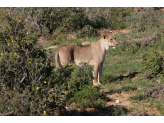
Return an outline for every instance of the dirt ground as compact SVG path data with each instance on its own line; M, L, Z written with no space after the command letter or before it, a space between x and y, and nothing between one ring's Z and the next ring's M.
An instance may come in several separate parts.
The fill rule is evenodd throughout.
M45 37L41 36L39 37L37 42L40 43L44 43L51 42L51 41L46 39Z
M50 49L57 48L57 45L53 45L55 46L51 46L47 48L44 49Z

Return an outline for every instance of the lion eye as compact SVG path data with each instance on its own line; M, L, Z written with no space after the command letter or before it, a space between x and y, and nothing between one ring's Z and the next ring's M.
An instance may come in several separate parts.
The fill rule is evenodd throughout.
M112 38L111 40L113 40Z

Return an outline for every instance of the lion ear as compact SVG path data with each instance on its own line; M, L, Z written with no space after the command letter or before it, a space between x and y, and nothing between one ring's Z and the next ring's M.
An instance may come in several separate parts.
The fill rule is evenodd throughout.
M107 38L107 34L106 33L102 33L102 36L105 40Z

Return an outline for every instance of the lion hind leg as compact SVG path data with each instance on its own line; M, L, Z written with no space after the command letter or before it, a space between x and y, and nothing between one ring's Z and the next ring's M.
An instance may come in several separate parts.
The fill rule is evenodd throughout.
M60 57L60 62L61 66L65 66L63 65L67 64L71 63L71 54L69 52L68 54L64 51L62 51L59 53Z
M94 66L93 77L94 75L93 85L100 85L101 83L99 81L99 74L98 69L99 69L98 65L96 65Z

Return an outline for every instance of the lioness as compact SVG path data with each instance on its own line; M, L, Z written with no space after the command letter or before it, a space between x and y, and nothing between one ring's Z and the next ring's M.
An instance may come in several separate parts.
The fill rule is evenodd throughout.
M56 67L62 67L64 64L69 63L74 63L77 65L82 62L86 62L90 64L90 65L94 65L93 77L94 75L93 85L97 85L101 84L99 81L99 77L103 76L102 75L102 71L103 63L105 59L106 52L109 48L110 45L114 50L116 48L118 43L117 42L115 38L112 34L112 32L108 32L110 33L102 33L102 37L101 39L97 41L92 43L91 45L87 46L79 46L65 45L58 48L55 53L55 59Z

